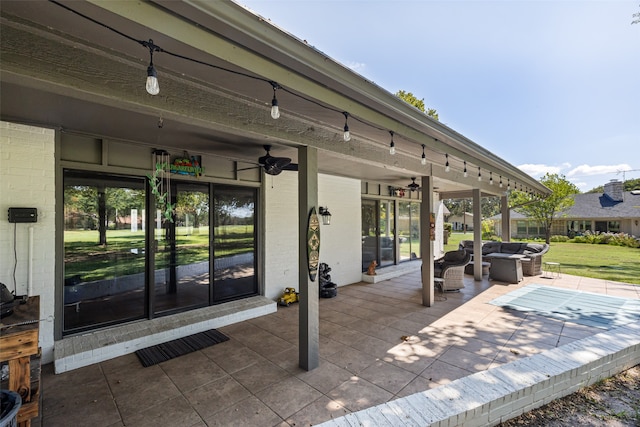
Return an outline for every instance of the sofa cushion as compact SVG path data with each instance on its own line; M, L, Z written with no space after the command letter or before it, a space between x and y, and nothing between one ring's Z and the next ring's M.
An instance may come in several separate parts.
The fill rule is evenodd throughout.
M472 254L473 254L474 248L474 241L472 240L461 240L459 244L459 248L460 250L464 249L467 253Z
M501 247L502 243L497 241L489 241L491 242L487 242L482 245L482 254L485 255L493 253L501 252Z
M448 264L457 264L464 261L466 254L464 250L459 250L457 251L452 251L445 253L444 258L443 256L443 261Z
M521 254L525 251L526 243L507 242L503 242L501 246L500 252L504 253L513 254Z
M530 243L529 242L524 249L523 254L528 255L533 255L540 254L546 252L548 245L544 244Z

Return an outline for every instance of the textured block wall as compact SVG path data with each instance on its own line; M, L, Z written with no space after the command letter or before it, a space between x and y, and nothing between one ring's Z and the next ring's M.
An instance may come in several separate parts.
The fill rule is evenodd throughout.
M53 361L53 339L55 244L55 134L53 130L4 122L0 122L0 281L18 295L28 294L28 277L31 270L33 295L40 295L41 307L40 342L43 352L43 362L47 363ZM37 223L9 223L7 212L9 207L37 207L38 217ZM29 249L32 240L31 264Z
M327 207L332 214L332 223L328 226L321 225L321 239L320 262L325 262L332 268L331 275L332 281L340 286L358 282L361 278L361 208L360 181L320 174L318 186L318 206ZM285 287L298 288L298 188L297 173L284 172L277 176L267 176L264 188L266 205L265 214L265 296L274 299L280 296Z

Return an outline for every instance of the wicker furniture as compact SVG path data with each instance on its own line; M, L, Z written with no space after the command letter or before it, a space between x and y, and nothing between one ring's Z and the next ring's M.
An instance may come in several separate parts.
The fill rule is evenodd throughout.
M503 242L490 241L482 243L482 249L483 261L487 260L487 255L494 253L525 255L521 260L523 274L526 276L534 276L542 274L542 257L549 249L549 245L541 243L511 242ZM470 240L464 240L460 242L459 248L464 249L468 252L473 253L473 248L474 242Z
M490 279L508 283L518 284L523 278L523 274L522 261L526 255L499 253L492 253L487 255L491 262L490 271Z
M443 292L450 291L456 291L464 287L464 268L469 262L471 257L469 253L464 250L449 251L441 258L434 261L434 277L443 279L442 288Z

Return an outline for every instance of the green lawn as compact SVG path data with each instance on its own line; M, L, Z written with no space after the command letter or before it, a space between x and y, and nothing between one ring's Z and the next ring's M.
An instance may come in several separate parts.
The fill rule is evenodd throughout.
M543 261L557 262L561 263L561 271L567 274L635 284L640 285L640 249L609 245L578 243L551 242L549 251L544 256ZM456 250L460 240L473 240L473 233L453 233L449 238L448 243L445 247L445 251Z

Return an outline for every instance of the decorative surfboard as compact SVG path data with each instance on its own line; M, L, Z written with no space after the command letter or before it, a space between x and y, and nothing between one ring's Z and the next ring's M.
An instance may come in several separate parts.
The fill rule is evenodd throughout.
M320 230L318 217L316 213L315 207L313 207L310 212L308 221L307 244L308 265L310 281L315 281L317 275L319 262L320 240Z

